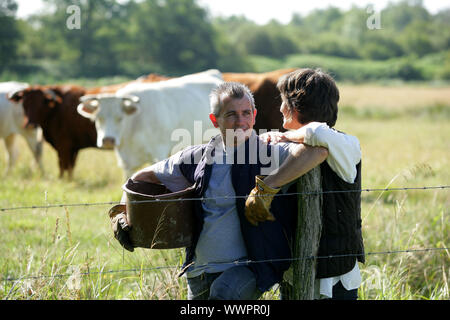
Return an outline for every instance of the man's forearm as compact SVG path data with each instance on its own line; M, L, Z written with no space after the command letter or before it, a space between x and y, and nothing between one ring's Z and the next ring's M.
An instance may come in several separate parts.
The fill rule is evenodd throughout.
M272 174L264 178L264 182L271 187L278 188L296 179L309 171L324 161L328 155L327 149L322 147L314 147L298 144L293 151L279 168L275 174Z
M150 183L161 184L161 183L151 168L151 166L150 166L139 171L132 175L131 179L133 180L149 182Z
M162 184L161 183L154 173L150 166L134 173L130 178L135 181L141 181L158 184ZM125 204L127 199L127 195L126 192L123 192L122 195L120 202L121 204Z

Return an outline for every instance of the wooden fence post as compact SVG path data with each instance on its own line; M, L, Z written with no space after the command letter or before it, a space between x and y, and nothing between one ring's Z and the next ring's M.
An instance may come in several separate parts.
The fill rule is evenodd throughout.
M311 259L307 257L317 256L322 226L322 194L304 194L298 195L298 219L294 240L292 247L293 252L292 257L294 259L289 270L285 274L284 279L281 285L281 291L284 299L289 300L310 300L314 299L314 286L316 270L316 259ZM319 166L300 177L297 183L297 192L302 193L317 192L321 192L321 179L320 168Z

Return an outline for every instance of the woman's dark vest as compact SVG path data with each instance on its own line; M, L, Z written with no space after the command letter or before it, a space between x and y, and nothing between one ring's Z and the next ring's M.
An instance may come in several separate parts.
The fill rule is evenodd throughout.
M291 250L290 245L296 223L295 222L297 210L297 199L295 195L275 197L272 203L271 210L276 219L275 223L270 221L259 223L257 227L251 225L245 217L245 198L255 186L255 176L261 174L261 168L265 166L258 160L256 164L250 164L248 156L248 140L246 144L245 162L238 165L236 158L232 166L232 183L237 197L236 202L237 211L240 219L241 230L246 247L249 261L265 261L263 262L250 262L246 265L256 274L257 287L262 291L266 291L275 284L281 281L283 274L290 266ZM214 144L212 140L209 144L205 145L190 147L184 150L182 154L183 164L180 165L180 169L186 179L195 185L196 191L196 197L200 198L204 195L211 176L212 167L211 162L207 162L208 155L213 154ZM186 249L186 258L185 265L191 263L194 257L196 244L203 226L203 209L200 200L195 203L196 226L192 246ZM296 192L296 189L291 189L287 192Z
M330 167L326 161L320 165L321 171L323 198L323 223L318 255L320 257L335 255L349 255L349 256L334 258L319 258L317 261L317 269L316 278L325 278L332 277L344 274L352 270L355 265L356 259L363 263L365 262L364 249L361 228L361 161L356 165L357 175L354 183L348 183L341 179ZM329 193L326 191L339 191Z

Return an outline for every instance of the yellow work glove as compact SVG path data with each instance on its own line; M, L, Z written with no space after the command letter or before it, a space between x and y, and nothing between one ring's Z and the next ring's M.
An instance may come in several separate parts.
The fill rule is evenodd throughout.
M273 188L265 184L263 180L262 181L263 176L256 176L255 178L256 182L255 187L250 193L245 203L245 215L248 221L255 226L257 226L258 222L262 222L267 220L271 221L275 221L275 218L270 211L270 207L273 199L275 195L279 192L280 188Z

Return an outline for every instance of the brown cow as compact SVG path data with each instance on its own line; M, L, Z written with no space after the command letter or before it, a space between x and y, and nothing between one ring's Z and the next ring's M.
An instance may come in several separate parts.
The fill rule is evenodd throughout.
M295 70L296 69L283 69L265 73L223 73L224 80L228 82L238 82L247 85L254 95L255 104L258 111L254 128L258 134L260 129L266 129L269 131L272 129L277 129L281 131L286 131L282 126L283 122L281 113L279 109L281 105L281 100L280 93L276 86L279 78L284 75Z
M57 152L59 160L60 178L62 178L65 171L68 171L69 180L71 179L78 152L81 148L96 147L97 132L93 122L79 115L76 108L79 103L79 98L84 95L86 91L83 87L68 85L59 86L55 85L53 86L32 86L21 91L16 92L9 98L13 101L17 102L22 101L25 114L25 127L32 127L41 126L44 137L53 147Z

